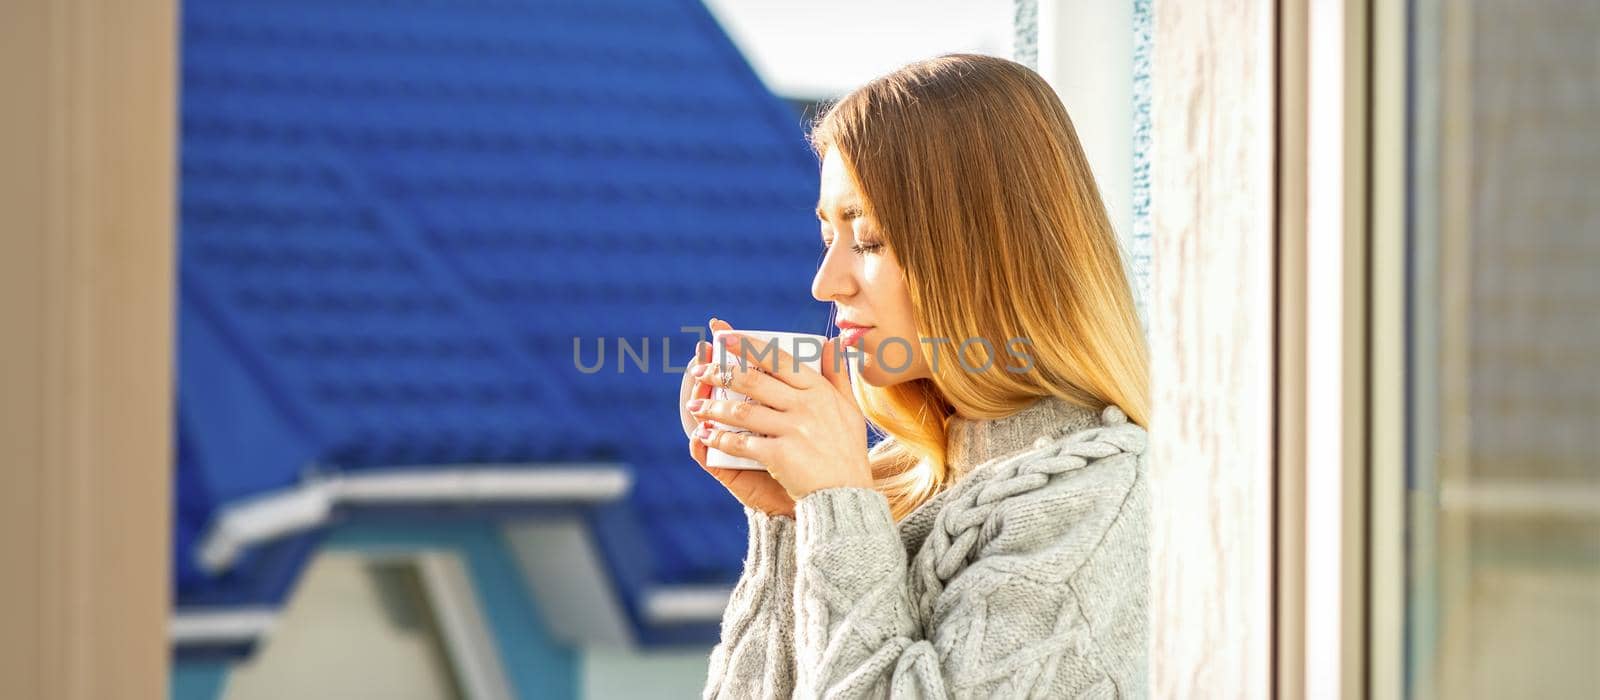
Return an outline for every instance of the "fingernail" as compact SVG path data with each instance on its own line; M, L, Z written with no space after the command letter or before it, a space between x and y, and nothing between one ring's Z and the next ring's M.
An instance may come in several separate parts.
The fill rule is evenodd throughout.
M697 377L705 377L711 366L708 364L701 364L694 369L693 375Z
M710 425L707 423L702 423L700 427L696 431L695 435L700 438L703 439L710 437L711 429Z
M732 349L738 347L742 341L742 337L734 333L726 333L720 336L723 340L724 346Z
M704 399L697 398L690 401L686 406L687 410L691 412L698 412L705 403Z

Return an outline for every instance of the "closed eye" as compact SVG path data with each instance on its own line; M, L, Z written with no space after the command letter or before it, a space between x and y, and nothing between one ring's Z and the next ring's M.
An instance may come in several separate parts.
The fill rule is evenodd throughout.
M883 248L884 244L880 242L868 242L864 243L851 244L850 249L857 254L869 254L878 252ZM831 249L833 244L832 240L824 240L822 246L824 251Z

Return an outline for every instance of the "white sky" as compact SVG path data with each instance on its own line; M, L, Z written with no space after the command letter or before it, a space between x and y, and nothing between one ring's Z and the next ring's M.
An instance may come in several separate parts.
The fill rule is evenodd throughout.
M865 81L916 60L956 50L1012 57L1012 0L703 0L772 90L786 97L835 98Z

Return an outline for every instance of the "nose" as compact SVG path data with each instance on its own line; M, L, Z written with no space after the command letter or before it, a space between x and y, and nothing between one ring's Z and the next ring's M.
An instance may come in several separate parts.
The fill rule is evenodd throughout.
M816 300L824 302L835 302L848 298L856 293L857 287L849 259L839 253L847 247L835 244L825 255L813 280L811 292Z

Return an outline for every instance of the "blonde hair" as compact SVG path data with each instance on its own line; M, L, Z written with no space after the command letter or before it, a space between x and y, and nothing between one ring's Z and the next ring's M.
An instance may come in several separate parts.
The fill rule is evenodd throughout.
M897 521L954 481L945 453L948 421L953 414L982 419L1006 416L1047 395L1098 411L1114 403L1136 424L1146 425L1149 403L1146 346L1116 237L1069 114L1048 84L1030 69L1005 59L973 54L948 54L911 64L872 81L832 103L815 121L809 139L819 158L836 148L862 197L865 214L873 219L902 267L922 338L944 338L932 376L881 388L853 381L855 396L871 426L890 437L868 453L877 488L887 496ZM994 362L988 372L969 371L951 357L964 340L986 338L993 355L972 344L961 358L972 369ZM1031 357L1031 370L1020 372L1026 363L1007 348Z

